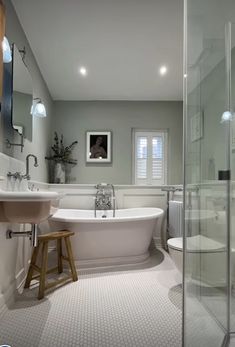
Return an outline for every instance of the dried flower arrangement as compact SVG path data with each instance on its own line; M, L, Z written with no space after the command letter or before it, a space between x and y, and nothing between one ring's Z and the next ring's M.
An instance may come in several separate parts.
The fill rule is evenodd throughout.
M46 157L45 158L46 160L50 160L55 162L58 163L66 163L75 165L77 164L77 160L71 158L72 151L74 147L78 142L79 141L75 141L71 143L71 145L65 147L64 142L64 138L62 134L61 135L60 140L57 133L58 132L53 133L55 134L54 139L55 143L51 148L54 154L52 156Z

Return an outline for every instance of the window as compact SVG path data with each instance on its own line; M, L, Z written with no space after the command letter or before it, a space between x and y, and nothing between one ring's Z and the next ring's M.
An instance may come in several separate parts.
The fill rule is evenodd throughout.
M134 174L135 184L140 185L159 185L166 184L167 178L167 131L134 131L134 156L135 160L134 165Z

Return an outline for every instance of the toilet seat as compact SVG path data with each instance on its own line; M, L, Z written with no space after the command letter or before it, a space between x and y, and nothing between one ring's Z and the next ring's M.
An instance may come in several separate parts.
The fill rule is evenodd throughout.
M223 252L227 249L224 247L226 246L221 243L201 235L195 235L197 236L188 237L187 240L187 251L191 253L204 253L219 252ZM168 247L181 252L183 251L183 239L182 237L178 237L176 238L172 238L167 240Z
M168 247L169 247L176 250L181 251L183 250L183 238L181 237L177 237L179 238L171 238L167 240L167 243Z

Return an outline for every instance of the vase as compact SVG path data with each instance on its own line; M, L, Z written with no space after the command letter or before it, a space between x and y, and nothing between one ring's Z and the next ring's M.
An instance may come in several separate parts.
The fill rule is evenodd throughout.
M54 169L54 183L59 184L64 184L65 182L65 165L62 163L56 163Z

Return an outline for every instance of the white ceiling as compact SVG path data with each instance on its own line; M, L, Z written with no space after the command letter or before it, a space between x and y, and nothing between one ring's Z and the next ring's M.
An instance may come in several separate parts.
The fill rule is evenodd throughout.
M183 70L183 0L39 0L12 0L21 23L34 53L40 69L49 89L53 99L66 100L182 100ZM167 76L161 77L158 72L159 67L165 63L169 70ZM88 74L86 78L79 75L78 70L81 65L87 66Z

